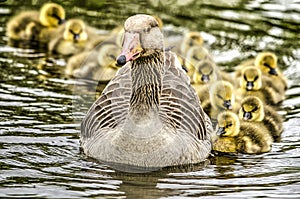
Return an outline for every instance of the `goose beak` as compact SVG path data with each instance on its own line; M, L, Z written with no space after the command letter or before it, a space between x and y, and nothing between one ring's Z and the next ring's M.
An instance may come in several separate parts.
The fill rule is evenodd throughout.
M243 117L244 120L248 120L252 118L252 116L250 112L244 112Z
M277 76L278 74L276 69L272 68L271 68L269 72L269 74Z
M223 127L219 127L216 133L218 136L219 136L225 133L225 128Z
M130 33L126 32L124 36L122 50L121 54L117 57L117 64L122 66L126 64L128 61L132 61L138 58L143 49L141 47L140 42L140 38L138 33Z

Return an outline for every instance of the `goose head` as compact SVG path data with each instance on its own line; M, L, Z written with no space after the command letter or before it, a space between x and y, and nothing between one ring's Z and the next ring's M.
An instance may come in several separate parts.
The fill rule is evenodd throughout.
M264 107L263 102L257 97L253 96L249 96L245 98L244 98L241 103L241 107L239 111L239 117L241 120L250 121L262 121L264 117Z
M214 83L213 83L211 87L210 96L211 103L214 108L218 110L232 110L234 103L235 99L233 91L233 87L231 83L226 81L218 81Z
M254 90L258 90L261 89L262 85L262 77L260 69L257 68L253 66L246 66L242 71L242 75L240 79L240 87L248 91Z
M43 5L40 11L40 14L39 19L42 25L49 27L56 27L61 24L64 23L65 19L65 12L62 6L59 5L55 3L47 3Z
M141 57L146 57L156 51L163 51L164 47L163 43L163 35L159 27L159 24L155 18L149 15L139 14L132 16L127 19L124 24L124 34L122 46L122 53L118 56L117 61L118 65L124 65L129 61L133 61Z
M75 43L80 42L86 41L88 39L88 35L86 31L86 26L84 22L82 20L78 19L71 19L66 22L65 29L63 35L64 40L69 41L71 41Z
M229 111L225 111L225 112L220 113L217 118L218 124L217 122L216 133L218 136L227 137L234 137L238 135L239 134L240 126L240 122L238 116L234 113Z
M268 74L272 76L278 76L277 61L277 56L274 54L270 52L263 52L258 54L255 60L255 66L258 66L261 70L264 73Z

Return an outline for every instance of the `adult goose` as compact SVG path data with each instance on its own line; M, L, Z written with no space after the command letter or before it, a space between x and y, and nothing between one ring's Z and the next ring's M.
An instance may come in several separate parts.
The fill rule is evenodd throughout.
M196 163L204 161L212 150L211 134L212 130L211 121L201 108L199 100L185 72L182 68L175 54L169 51L164 51L163 36L158 26L158 22L153 17L148 15L139 14L128 18L124 24L125 34L121 53L117 60L120 65L125 64L108 84L101 95L93 104L81 124L81 145L85 154L90 157L101 161L150 168Z

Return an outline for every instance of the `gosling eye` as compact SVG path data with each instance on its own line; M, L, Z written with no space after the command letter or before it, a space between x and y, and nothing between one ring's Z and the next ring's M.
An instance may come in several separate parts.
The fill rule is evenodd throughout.
M256 81L258 78L258 76L256 76L253 81Z
M223 97L219 94L217 94L217 97L222 100L223 100Z
M228 128L232 126L234 124L230 123L226 125L226 128Z
M244 73L244 80L248 81L247 78L247 77Z
M69 29L69 31L70 33L75 35L76 33L71 29Z
M257 106L254 108L253 108L251 112L254 112L258 110L260 108Z

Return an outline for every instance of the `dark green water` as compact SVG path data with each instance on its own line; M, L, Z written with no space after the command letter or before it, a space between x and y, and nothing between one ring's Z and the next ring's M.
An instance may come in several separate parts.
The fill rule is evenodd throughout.
M129 174L116 171L106 165L94 162L88 159L80 152L78 123L73 122L82 118L92 100L84 100L77 91L87 87L85 81L79 81L65 77L62 72L65 64L63 59L56 60L53 64L46 53L40 50L14 48L7 45L8 39L5 35L5 24L11 16L20 12L20 10L37 9L46 1L27 0L19 1L7 0L0 4L0 150L0 197L41 198L81 198L85 197L130 198L179 198L192 197L215 198L232 198L236 197L249 198L267 197L272 198L300 198L300 192L300 34L300 0L239 0L185 1L191 3L179 6L176 0L161 1L157 0L141 1L100 1L96 0L84 1L61 1L67 12L68 18L80 17L99 30L109 30L123 22L128 17L136 13L154 14L162 18L167 28L186 28L200 31L219 65L230 70L242 60L252 57L258 52L265 50L273 51L278 55L280 67L288 78L290 87L287 93L287 100L282 103L280 113L285 117L284 130L281 141L274 144L271 152L260 155L246 155L215 157L211 159L204 165L197 165L187 168L176 168L144 174Z

